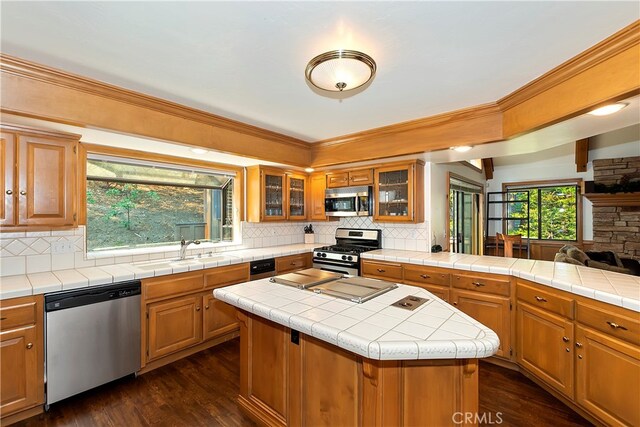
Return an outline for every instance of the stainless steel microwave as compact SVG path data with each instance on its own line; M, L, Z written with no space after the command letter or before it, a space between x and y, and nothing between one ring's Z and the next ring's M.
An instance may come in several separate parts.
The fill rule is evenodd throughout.
M368 186L361 186L357 187L348 187L325 190L325 212L326 216L344 217L353 216L372 216L373 212L372 187Z

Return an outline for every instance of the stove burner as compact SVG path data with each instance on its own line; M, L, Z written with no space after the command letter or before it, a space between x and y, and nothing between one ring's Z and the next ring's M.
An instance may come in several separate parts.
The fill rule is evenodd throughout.
M349 246L333 245L331 246L324 246L320 248L315 249L315 251L322 251L338 253L344 253L359 254L371 250L378 249L376 248L363 247L353 246Z

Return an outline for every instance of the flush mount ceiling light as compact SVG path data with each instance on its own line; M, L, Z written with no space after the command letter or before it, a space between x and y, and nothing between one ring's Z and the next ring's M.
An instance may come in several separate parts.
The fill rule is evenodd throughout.
M203 154L207 153L207 150L199 148L193 148L190 150L194 153L199 154Z
M306 168L305 167L305 172L310 173L315 171L315 169L310 167Z
M312 85L322 90L334 92L341 92L355 89L364 85L372 79L375 75L377 67L375 61L369 56L361 52L352 50L334 50L322 54L315 57L309 61L305 71L305 77Z
M619 103L610 104L596 109L589 112L588 114L596 116L603 116L612 114L617 112L629 105L628 103L617 102Z
M450 147L451 150L455 150L454 151L463 153L468 151L472 149L472 147L470 146L453 146L455 147Z

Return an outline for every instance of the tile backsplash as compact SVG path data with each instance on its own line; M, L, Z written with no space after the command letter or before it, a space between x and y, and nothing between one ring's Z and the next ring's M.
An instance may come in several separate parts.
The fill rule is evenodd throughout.
M124 253L92 255L88 258L85 253L85 226L70 230L0 233L0 276L27 274L106 265L117 263L134 262L177 257L178 249L141 249ZM379 228L383 230L383 247L389 249L399 249L427 251L430 246L428 223L412 224L374 223L371 217L343 218L339 221L323 222L312 222L314 230L315 244L326 245L335 243L335 232L337 227L366 228ZM302 243L304 242L304 226L309 223L298 222L270 223L251 223L243 222L242 227L242 244L208 247L203 246L192 246L187 252L189 256L201 253Z

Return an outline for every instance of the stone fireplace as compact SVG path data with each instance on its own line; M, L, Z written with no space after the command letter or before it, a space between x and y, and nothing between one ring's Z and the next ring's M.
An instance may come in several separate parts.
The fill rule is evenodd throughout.
M640 259L640 192L628 193L594 193L585 195L593 202L593 222L594 250L603 251L612 251L623 257ZM640 181L640 157L621 158L593 160L594 185L619 185L635 181Z

